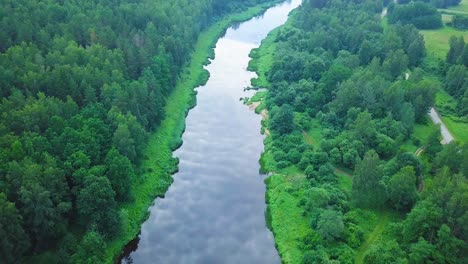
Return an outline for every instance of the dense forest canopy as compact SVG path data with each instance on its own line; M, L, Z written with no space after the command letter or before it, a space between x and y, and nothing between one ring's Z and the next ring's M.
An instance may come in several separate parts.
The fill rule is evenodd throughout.
M149 133L157 128L164 116L165 99L174 87L183 66L187 63L199 33L223 15L266 1L262 0L176 0L172 1L152 0L93 0L79 1L47 0L4 0L0 7L0 116L0 254L5 263L22 262L22 256L29 256L52 250L63 260L69 260L74 263L100 263L104 256L104 241L118 235L122 220L118 209L120 204L133 200L130 185L141 173L139 168Z
M270 171L278 172L279 177L290 171L305 175L307 181L302 184L291 184L287 192L302 197L299 203L304 218L310 221L310 231L299 243L299 251L306 252L301 263L353 263L358 250L363 245L366 214L360 208L396 214L405 219L393 225L385 236L391 240L375 241L363 259L365 263L465 263L468 249L467 211L467 182L468 146L452 143L443 147L440 143L440 129L431 130L426 141L422 142L414 136L414 126L426 124L429 108L434 105L436 92L443 88L435 78L429 76L421 67L426 54L425 41L416 28L432 28L440 26L440 15L433 6L420 2L390 6L388 19L392 24L383 26L381 15L382 2L342 0L308 0L294 13L289 22L275 34L273 62L266 76L270 86L263 102L270 114L267 125L272 137L267 138L264 160ZM462 38L454 38L450 40L451 48L445 63L441 63L441 71L447 74L445 89L458 98L466 94L467 73L465 64L466 46ZM336 167L352 172L352 189L348 193L341 188ZM312 128L319 131L322 138L318 144L315 140L304 140L304 135ZM423 146L424 153L421 157L407 150L407 145ZM460 99L459 111L465 112L466 99ZM424 179L429 178L430 186L424 186ZM275 202L275 206L281 206L283 201Z

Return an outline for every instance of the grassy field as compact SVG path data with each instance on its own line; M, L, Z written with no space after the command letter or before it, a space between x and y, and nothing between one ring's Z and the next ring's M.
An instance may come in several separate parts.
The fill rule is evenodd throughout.
M442 116L442 119L448 129L452 134L456 141L464 143L468 143L468 123L461 122L457 117L449 115L450 116Z
M440 29L432 30L422 30L420 31L424 37L427 50L427 60L432 63L436 62L440 59L441 60L445 60L446 55L449 50L449 38L452 36L463 36L466 42L468 42L468 35L466 31L460 31L448 26L445 26Z
M230 15L219 21L202 33L197 41L190 63L183 72L174 91L168 99L165 109L166 117L155 133L151 135L145 154L147 158L143 163L142 168L145 173L139 181L135 182L132 188L135 195L134 201L121 207L121 214L123 218L123 232L118 238L108 242L107 253L107 262L112 263L121 253L123 247L139 233L141 223L148 217L148 208L157 196L162 196L173 181L171 175L177 170L177 160L172 157L172 152L182 143L181 138L185 125L185 118L190 108L195 105L195 95L194 88L205 83L208 78L208 72L202 68L213 55L213 49L218 39L232 23L248 20L279 1L273 1L268 4L253 7L241 13Z
M468 0L462 0L459 5L447 8L446 10L468 14Z
M428 52L427 61L432 62L436 61L439 59L445 60L445 57L449 49L449 39L452 35L459 36L464 36L466 43L468 40L468 35L466 31L461 31L451 27L445 26L440 29L432 30L420 30L424 37L426 46ZM445 24L451 21L453 14L458 13L464 13L468 14L468 0L462 0L460 4L456 6L445 9L438 9L442 13L442 17L444 24Z

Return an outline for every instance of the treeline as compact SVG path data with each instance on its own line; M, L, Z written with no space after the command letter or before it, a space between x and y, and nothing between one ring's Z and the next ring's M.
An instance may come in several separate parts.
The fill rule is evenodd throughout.
M414 187L415 171L410 167L403 167L400 172L390 179L387 193L390 199L400 204L413 205L403 221L392 224L387 236L393 238L386 241L381 240L370 248L364 259L364 263L466 263L468 248L468 230L465 223L466 221L468 205L466 201L468 193L468 183L466 175L468 175L468 146L460 146L455 142L443 147L438 144L438 152L427 153L427 157L432 159L430 184L419 196ZM363 159L363 166L374 159L370 156ZM440 137L435 137L431 148L436 147ZM380 167L371 167L371 173L376 173ZM375 199L371 192L367 190L368 199ZM378 183L379 188L386 187L382 183ZM380 178L386 182L386 175ZM358 173L356 177L362 175Z
M450 22L446 24L460 30L468 30L468 16L464 15L453 15L453 18L451 22Z
M388 21L393 24L397 23L406 24L412 24L419 29L433 29L442 27L442 20L441 15L433 5L426 3L417 1L415 2L411 2L407 4L397 4L391 3L388 8Z
M441 63L440 67L442 76L444 79L444 88L450 95L454 97L457 103L455 114L460 117L463 117L465 122L468 122L468 69L467 71L468 63L468 44L464 40L463 36L458 37L452 36L449 40L450 49L446 57L446 61Z
M437 8L446 8L451 6L455 6L460 4L461 0L420 0L419 1L431 4L432 5ZM406 4L414 0L399 0L398 3L399 4Z
M309 0L291 17L289 26L281 28L276 35L273 63L266 77L271 84L265 99L266 106L270 111L269 127L272 139L267 141L267 155L273 156L273 170L294 166L305 174L307 182L300 193L305 193L300 205L304 210L304 215L310 222L312 233L302 240L300 249L306 252L302 263L329 263L334 260L343 263L354 263L354 258L364 239L359 207L397 211L403 214L410 212L409 217L395 228L394 242L377 244L364 259L368 263L463 263L466 253L467 230L462 224L466 216L467 204L462 202L466 194L466 166L468 149L454 144L441 150L439 130L434 130L426 142L421 142L412 134L415 123L425 123L428 110L432 106L439 83L425 76L424 70L418 68L426 54L423 38L412 23L391 25L384 30L379 16L382 6L376 1ZM445 186L440 190L435 186L420 194L426 169L420 158L405 150L404 143L426 145L425 156L435 157L432 173L446 172L434 182ZM354 170L352 193L348 194L339 187L335 166ZM319 120L323 139L319 144L307 145L302 135ZM453 154L456 162L447 158ZM441 169L452 165L451 170ZM406 74L411 68L412 74Z
M118 236L122 220L119 204L132 201L132 184L141 174L139 168L149 133L157 128L164 116L165 98L170 94L200 32L222 15L266 0L207 0L199 1L109 0L63 1L5 0L0 7L0 107L0 254L4 263L23 262L23 256L32 256L52 249L61 261L99 263L104 258L105 240Z

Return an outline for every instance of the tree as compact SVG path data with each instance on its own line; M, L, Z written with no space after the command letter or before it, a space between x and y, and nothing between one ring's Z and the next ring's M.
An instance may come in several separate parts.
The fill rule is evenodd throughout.
M97 232L93 231L89 231L83 238L78 247L75 254L71 258L71 263L82 264L98 264L105 263L106 249L106 245L102 236Z
M2 260L6 263L19 263L23 255L29 248L30 244L29 239L23 228L23 220L14 204L8 201L4 193L0 193L0 255L2 256Z
M135 178L135 175L132 164L128 158L120 154L117 149L113 148L108 152L105 161L108 169L106 173L106 176L109 180L116 195L117 200L122 201L126 200L130 197L132 180Z
M432 130L429 135L427 140L427 144L425 150L425 152L430 159L434 158L436 154L442 150L442 146L440 142L441 135L440 132L440 126L435 127L437 128L432 129Z
M413 167L408 166L402 168L398 173L392 176L388 185L388 189L389 191L388 196L393 207L401 211L409 211L416 202L418 197L416 186L417 179Z
M402 74L403 71L407 69L408 65L409 62L408 57L404 52L402 49L394 51L390 51L389 55L388 55L383 64L383 68L388 72L393 79L397 78L398 76Z
M78 193L77 204L78 214L83 225L89 227L96 225L97 229L106 235L112 236L116 234L120 227L119 218L117 210L117 205L115 201L115 194L108 179L104 177L88 176L85 181L85 187Z
M375 142L375 138L377 134L375 127L374 121L372 119L372 115L367 111L360 113L356 119L353 126L353 138L362 141L366 146L370 146Z
M427 200L423 200L417 204L411 211L406 218L403 223L403 228L402 232L404 241L408 242L412 242L417 241L421 237L428 241L432 241L435 237L438 229L443 222L443 212L441 208L432 202Z
M344 229L344 225L341 214L336 211L332 210L327 210L322 213L318 222L317 228L317 232L322 235L323 238L327 241L333 241L340 238L342 236Z
M446 58L446 62L450 64L456 64L459 58L463 53L465 44L463 36L458 37L458 38L455 36L451 36L449 40L449 44L450 48L448 53L447 54Z
M272 114L270 122L270 126L272 130L280 134L287 134L293 131L294 127L293 118L293 110L291 106L287 104L285 104L273 111Z
M410 251L409 258L410 263L419 264L423 264L427 263L436 262L433 256L435 253L435 246L429 243L425 240L422 238L420 238L417 243L411 245Z
M463 95L465 91L468 87L468 73L467 68L463 65L454 65L449 68L449 69L446 76L445 87L444 87L446 91L450 94L455 97L459 97Z
M385 189L381 181L383 176L383 170L381 166L379 156L374 150L370 150L365 155L363 160L357 165L354 173L352 189L353 198L354 198L358 206L367 207L381 207L386 198Z
M395 240L391 240L384 243L380 243L373 245L364 257L364 263L369 264L377 264L398 263L407 263L405 256L405 252L401 249L399 245Z
M419 65L422 61L422 59L426 56L426 52L424 40L422 36L418 34L418 35L414 40L409 46L407 50L407 53L409 61L409 66L413 67Z

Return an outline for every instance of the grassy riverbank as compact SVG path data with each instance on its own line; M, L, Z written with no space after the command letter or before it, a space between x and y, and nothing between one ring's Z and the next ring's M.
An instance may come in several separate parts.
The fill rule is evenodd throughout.
M151 135L145 154L146 158L142 165L143 174L140 180L134 182L132 189L135 196L133 201L121 207L121 214L124 220L121 234L115 239L108 242L107 253L107 262L111 263L120 255L123 248L126 244L137 236L141 225L149 215L148 209L156 197L163 196L173 180L171 176L177 169L177 160L172 157L172 152L182 144L181 137L185 127L185 118L188 112L196 103L194 88L204 84L208 80L209 74L202 66L209 63L209 58L214 58L214 48L217 41L224 33L227 28L234 23L245 21L259 14L280 1L272 1L271 3L252 7L243 12L227 16L210 27L200 35L194 50L191 61L182 74L175 89L168 99L165 109L166 116L155 133Z

